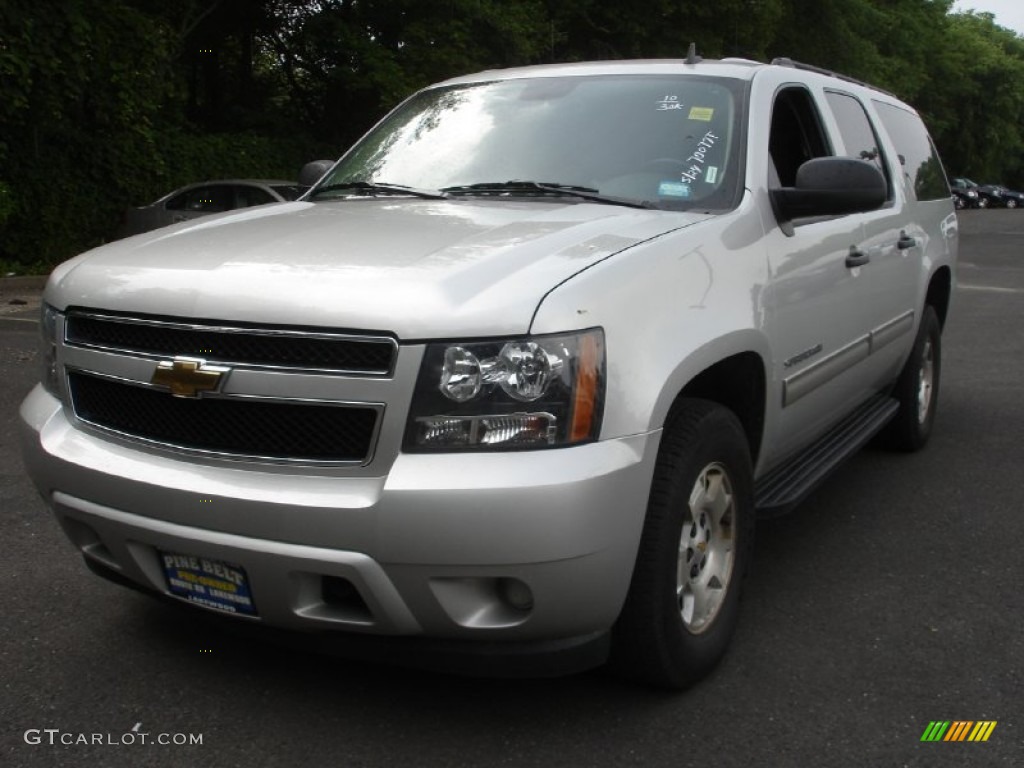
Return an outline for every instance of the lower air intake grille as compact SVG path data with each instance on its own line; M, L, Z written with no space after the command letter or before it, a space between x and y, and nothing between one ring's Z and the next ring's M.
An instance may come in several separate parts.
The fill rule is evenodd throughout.
M360 463L368 459L378 419L376 408L257 399L209 398L192 399L174 397L165 392L71 371L68 378L73 407L78 418L93 425L131 437L175 448L214 453L233 457L296 461Z

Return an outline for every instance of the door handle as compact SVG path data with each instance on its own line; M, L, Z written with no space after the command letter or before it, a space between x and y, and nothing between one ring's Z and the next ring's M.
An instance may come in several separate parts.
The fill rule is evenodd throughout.
M847 268L853 268L862 266L869 263L870 259L869 255L855 246L851 246L848 256L846 257L845 264Z
M900 250L906 250L915 247L917 243L916 239L908 235L905 231L901 231L900 236L897 242L897 248Z

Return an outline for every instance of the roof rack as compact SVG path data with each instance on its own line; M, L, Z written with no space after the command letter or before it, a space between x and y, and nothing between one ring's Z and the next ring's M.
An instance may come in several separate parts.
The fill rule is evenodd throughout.
M896 94L876 86L846 75L827 69L793 60L787 57L778 57L769 62L773 65L789 67L804 71L808 71L832 77L883 93L894 98L899 98Z

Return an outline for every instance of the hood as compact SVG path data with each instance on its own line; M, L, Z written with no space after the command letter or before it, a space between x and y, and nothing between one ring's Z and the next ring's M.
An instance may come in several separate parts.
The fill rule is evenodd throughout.
M102 246L56 268L47 289L45 300L60 309L72 306L196 319L310 326L393 333L403 340L527 333L535 309L548 291L597 261L644 241L707 218L706 214L651 211L596 204L493 201L443 201L360 198L329 202L280 204L200 219Z

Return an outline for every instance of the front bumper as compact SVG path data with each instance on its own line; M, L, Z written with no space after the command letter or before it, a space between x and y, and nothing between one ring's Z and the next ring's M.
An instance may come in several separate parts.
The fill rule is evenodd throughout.
M235 564L245 568L259 615L238 620L285 629L441 639L469 646L564 647L603 635L612 626L625 600L639 541L658 441L657 432L557 450L479 454L398 455L386 477L303 473L294 468L211 465L114 442L74 428L56 399L37 386L21 407L23 453L29 473L67 534L93 568L117 580L172 598L157 551L182 553ZM533 605L510 600L501 585L513 583L528 586Z

